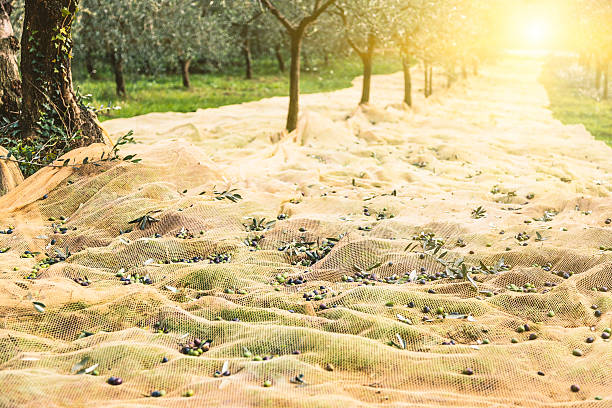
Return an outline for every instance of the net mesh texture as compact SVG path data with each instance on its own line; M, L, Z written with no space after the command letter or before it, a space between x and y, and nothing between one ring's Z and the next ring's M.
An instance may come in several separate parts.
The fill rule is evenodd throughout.
M121 154L137 153L142 163L108 163L76 169L43 169L0 199L0 373L0 407L213 407L403 407L612 407L612 346L605 333L612 324L612 224L605 223L612 214L612 150L579 126L564 126L552 117L546 92L538 82L540 61L508 59L425 99L415 94L415 108L409 111L396 103L402 99L402 74L374 77L372 104L358 107L360 80L352 88L324 94L304 95L299 130L289 135L279 134L288 99L278 98L186 114L165 113L105 122L106 128L114 139L132 129L139 144L126 147ZM71 153L71 158L98 157L104 147L95 145ZM111 376L122 378L119 386L107 384ZM439 73L434 82L444 85Z

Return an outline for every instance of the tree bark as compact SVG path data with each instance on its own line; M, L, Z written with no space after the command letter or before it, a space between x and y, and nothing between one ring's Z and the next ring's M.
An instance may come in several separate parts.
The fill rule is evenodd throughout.
M277 60L279 71L284 74L286 67L285 69L285 64L283 56L281 52L281 45L282 44L278 43L275 47L275 55Z
M104 136L94 113L79 103L73 90L71 65L72 43L72 26L78 5L78 0L26 0L21 49L22 99L20 122L23 138L28 139L36 138L40 118L57 117L66 135L71 139L69 148L75 148L95 142L104 142Z
M21 82L17 60L17 53L19 49L19 43L14 34L10 19L12 11L12 0L0 0L0 118L5 118L12 122L18 118L20 110L21 96Z
M297 124L299 111L300 76L300 58L303 36L304 32L298 31L291 35L291 56L290 79L290 96L289 107L286 126L287 131L291 132L297 128Z
M189 72L190 67L191 59L187 58L188 59L179 58L179 62L181 70L182 79L182 83L184 88L188 89L191 87L190 78L190 70Z
M405 54L402 58L403 71L404 75L404 103L410 107L412 107L412 87L411 68L411 64L410 57Z
M251 43L249 35L249 28L247 24L243 28L242 33L244 41L243 46L243 53L245 61L245 77L249 80L253 78L252 62Z
M116 95L123 98L127 96L123 68L123 59L120 53L114 51L110 51L109 55L111 66L115 79L116 89Z

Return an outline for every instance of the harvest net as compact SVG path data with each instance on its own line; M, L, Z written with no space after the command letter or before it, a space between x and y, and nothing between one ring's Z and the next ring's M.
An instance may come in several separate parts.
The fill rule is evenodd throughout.
M142 163L116 163L72 169L43 169L0 200L0 266L0 407L300 406L319 407L375 406L450 407L530 406L535 407L612 406L612 344L604 336L612 320L612 228L605 220L612 216L612 151L579 126L565 126L551 117L546 92L538 83L540 62L509 60L426 100L417 96L412 112L393 104L401 98L402 74L374 78L375 104L355 109L360 87L303 97L304 114L297 133L278 136L287 100L280 98L183 114L153 114L104 124L114 139L132 129L139 144L125 149L122 154L137 153ZM79 158L100 156L101 145L72 153ZM119 387L106 383L111 375L123 379ZM164 390L162 398L151 398L151 392Z

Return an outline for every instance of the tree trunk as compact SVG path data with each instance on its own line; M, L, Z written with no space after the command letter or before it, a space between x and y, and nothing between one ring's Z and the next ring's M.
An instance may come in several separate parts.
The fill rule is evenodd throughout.
M282 44L278 43L275 47L275 54L278 64L279 71L283 73L285 72L285 64L283 56L281 52L281 45Z
M360 104L365 104L369 103L370 99L371 80L372 74L372 56L369 52L362 55L363 69L363 80L362 93L361 97Z
M91 53L87 52L87 55L85 56L86 60L86 67L89 77L93 80L97 80L98 78L97 71L93 63L93 58L91 57Z
M12 12L12 1L0 0L0 119L7 119L12 122L18 118L20 110L21 96L21 82L17 60L17 52L19 49L19 43L14 34L10 20L10 16Z
M602 98L603 100L607 100L609 95L609 89L608 91L609 85L609 61L605 61L603 65L603 91Z
M245 77L249 80L253 78L252 61L251 44L249 34L249 28L245 25L243 28L242 33L244 41L243 46L243 53L245 60Z
M428 89L428 96L431 96L433 93L433 68L430 64L429 68L429 72L428 76L429 80Z
M190 67L191 59L186 59L180 58L179 61L181 69L182 80L183 86L184 88L188 89L191 87L190 80L190 73L189 71Z
M462 77L464 80L468 79L468 72L467 67L465 63L466 62L463 62L461 68L462 73Z
M122 97L126 97L127 95L124 76L123 71L123 59L120 53L114 52L116 51L111 51L109 55L111 64L111 67L114 74L116 86L116 92L117 96Z
M376 42L376 38L371 33L368 37L368 43L367 50L361 56L363 64L364 74L363 81L362 94L360 104L366 104L370 102L371 78L372 76L373 58Z
M287 131L291 132L297 128L298 115L299 111L300 74L300 58L303 36L303 31L298 30L291 35L291 57L290 78L289 107L286 126Z
M412 107L412 84L410 58L405 54L402 59L404 78L404 102L410 107Z
M72 26L78 5L78 0L26 0L21 49L22 97L20 124L24 139L35 139L40 119L56 118L55 125L63 127L63 131L70 140L65 148L73 148L104 141L103 133L96 120L95 114L79 103L73 89L71 65L72 43Z
M598 91L601 87L602 67L602 66L601 62L597 61L596 63L595 76L595 87Z

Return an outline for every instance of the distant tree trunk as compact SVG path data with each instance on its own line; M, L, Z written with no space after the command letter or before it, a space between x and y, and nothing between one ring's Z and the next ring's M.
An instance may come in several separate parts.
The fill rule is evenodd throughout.
M190 58L179 58L180 68L181 66L182 83L184 88L188 89L191 87L190 78L190 72L189 72L191 60Z
M468 79L468 72L467 67L465 62L462 62L461 69L462 74L462 78L465 80Z
M297 125L299 110L300 77L300 58L303 36L304 32L298 31L291 35L291 56L290 79L290 99L286 127L286 129L290 132L296 129Z
M362 93L361 97L360 104L365 104L369 103L370 99L371 80L372 74L372 56L367 54L362 55L363 69L363 80Z
M330 53L326 52L324 54L324 66L327 67L328 67L330 63L329 54Z
M304 64L303 63L304 68L306 71L310 71L311 67L309 55L305 52L304 52L302 57Z
M93 58L92 58L90 53L87 53L86 57L86 67L89 77L93 80L97 80L98 78L97 71L93 63Z
M116 86L116 92L117 96L122 97L126 97L127 95L124 76L123 67L123 59L120 53L114 51L110 51L109 56L112 70L114 74Z
M609 89L609 60L606 60L603 65L603 93L602 98L603 100L607 100L609 95L608 92L609 92L608 87Z
M6 118L11 121L16 120L20 112L21 94L21 82L17 60L17 53L19 49L19 42L15 36L11 25L10 16L12 12L12 0L1 0L0 3L0 118Z
M243 53L245 60L245 77L249 80L253 78L252 63L251 43L249 33L249 29L248 25L244 25L242 32L242 35L244 40L243 47Z
M21 49L22 95L20 126L25 139L35 138L39 120L43 114L58 115L67 136L73 136L78 133L80 137L72 142L71 148L82 146L95 142L104 142L104 136L96 120L95 114L79 103L73 90L71 65L72 43L72 26L78 5L78 0L25 0L25 11ZM65 33L64 38L58 38L58 32Z
M275 55L277 60L279 71L283 73L285 72L285 64L283 56L281 50L281 44L277 43L275 47Z
M364 52L360 54L363 64L364 76L363 81L362 94L360 104L366 104L370 102L371 79L372 75L373 61L373 56L376 44L376 40L373 34L368 34L368 43L367 48Z
M597 61L596 63L595 76L595 88L600 91L601 87L602 67L602 66L601 62Z
M412 107L412 89L411 66L411 62L410 57L405 53L402 58L403 71L404 75L404 102L410 107Z
M335 0L316 0L312 14L305 17L297 23L293 23L285 16L281 12L270 0L261 0L261 4L267 8L277 19L284 27L290 39L291 47L291 59L289 108L287 117L286 130L290 132L294 131L297 127L299 108L300 58L303 39L307 28L317 20L320 16L323 13L337 1Z
M472 65L473 70L473 74L474 76L478 76L479 74L479 62L477 58L474 58L473 63L473 67Z

